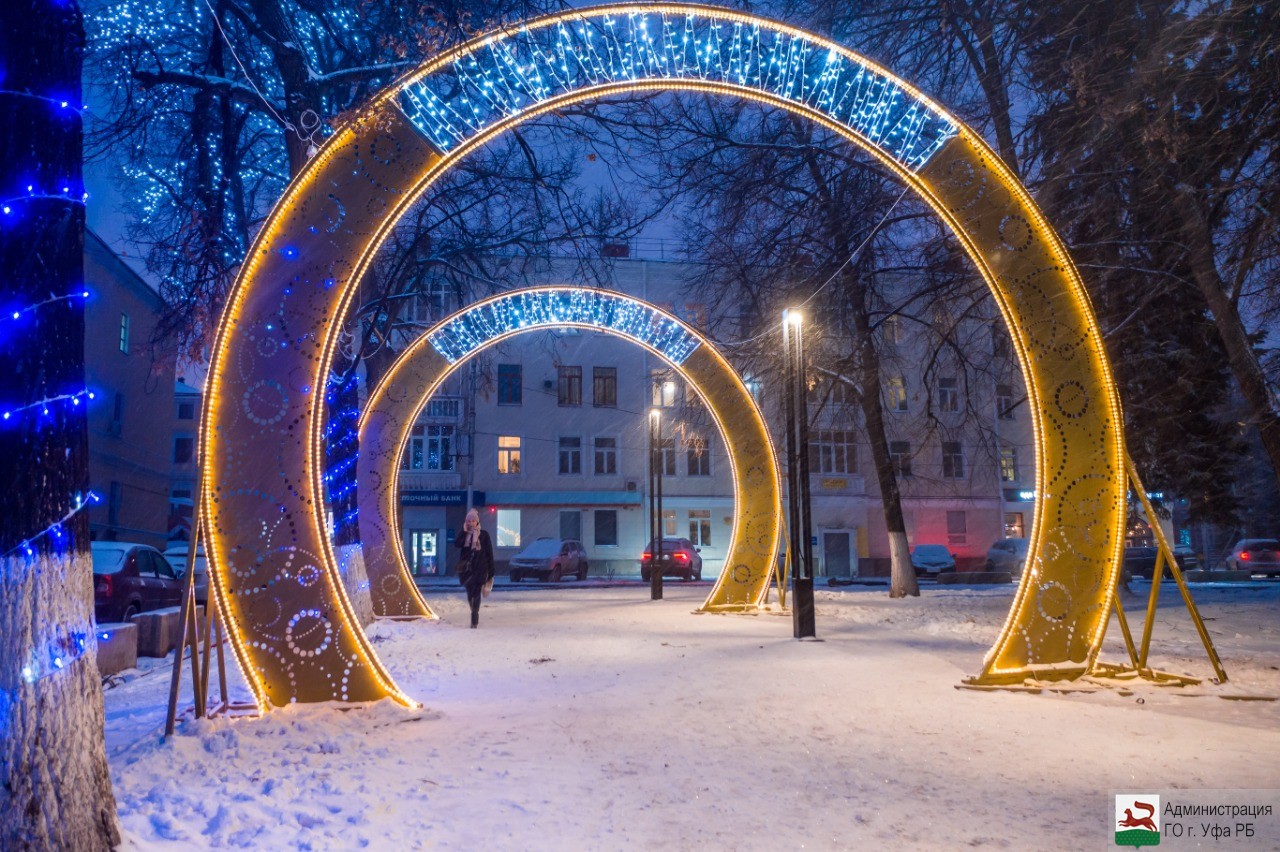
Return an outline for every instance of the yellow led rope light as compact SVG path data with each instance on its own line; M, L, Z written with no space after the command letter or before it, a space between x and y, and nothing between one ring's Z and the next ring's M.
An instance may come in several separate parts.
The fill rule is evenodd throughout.
M255 290L249 286L262 277L313 288L327 263L333 277L325 279L325 284L341 282L336 299L327 303L317 297L288 313L281 300L279 315L293 325L313 323L324 329L319 355L307 355L312 346L295 337L292 359L316 378L322 376L335 348L339 317L344 316L353 297L353 288L401 213L464 153L517 123L563 105L616 92L647 90L696 90L740 96L804 115L862 147L907 181L954 229L995 294L1002 314L1014 332L1015 347L1031 398L1036 404L1033 415L1037 444L1037 490L1040 500L1032 527L1032 552L1035 569L1026 573L997 645L988 656L986 676L1004 676L1036 664L1036 642L1059 641L1054 632L1061 626L1050 622L1066 618L1065 611L1077 605L1072 595L1080 593L1078 578L1068 577L1069 567L1044 564L1073 584L1071 589L1051 576L1033 590L1033 581L1038 581L1042 545L1049 540L1046 530L1058 531L1055 525L1046 526L1043 501L1050 498L1057 514L1063 514L1062 494L1045 494L1050 482L1044 461L1051 437L1066 442L1066 426L1054 419L1051 430L1045 423L1048 402L1042 385L1059 378L1058 393L1073 384L1088 403L1109 405L1111 418L1101 423L1101 433L1085 436L1103 445L1102 467L1108 467L1102 495L1089 499L1104 506L1083 507L1072 518L1086 524L1086 533L1096 534L1099 518L1111 540L1104 577L1093 591L1091 620L1085 657L1092 659L1100 633L1096 610L1111 599L1121 544L1116 537L1117 497L1123 498L1122 473L1117 476L1117 449L1121 445L1118 401L1093 317L1076 271L1056 235L1050 230L1032 201L985 144L917 90L848 49L795 28L712 7L660 3L572 10L528 23L519 33L569 20L589 20L604 15L635 15L654 13L698 15L718 21L740 23L777 33L784 33L832 51L885 78L920 105L957 126L959 134L946 142L913 174L851 126L837 122L807 106L750 86L680 77L672 79L653 77L611 82L605 85L583 86L556 97L541 100L476 133L443 156L423 141L392 102L405 87L454 61L510 36L500 32L484 36L432 60L378 97L362 115L338 131L313 160L307 171L294 181L274 209L243 268L217 334L210 383L211 404L206 408L201 428L202 487L209 498L201 512L209 521L215 597L227 613L237 660L248 677L260 706L284 700L314 700L316 678L327 677L337 699L346 699L348 674L360 683L352 688L362 699L387 694L407 703L409 699L397 690L358 627L353 625L350 602L338 579L331 545L323 534L323 492L320 481L320 425L324 409L322 394L317 393L309 407L292 406L284 385L274 379L248 384L260 367L249 348L257 340L259 361L268 360L274 340L264 342L259 327L271 304L260 283ZM1084 324L1084 339L1081 344L1063 343L1085 351L1084 367L1051 363L1050 353L1035 348L1029 334L1035 318L1021 315L1012 301L1015 291L1004 288L1017 282L1003 278L998 260L999 241L978 231L991 222L991 217L1009 209L1015 213L1000 223L1001 232L1009 218L1021 218L1029 232L1025 247L1045 251L1054 262L1051 269L1022 263L1022 270L1037 287L1039 276L1054 294L1065 295L1074 311L1062 328L1073 333L1073 325ZM292 412L296 416L287 423L286 434L308 417L306 455L301 464L307 483L303 492L292 486L289 470L279 471L284 483L267 483L284 490L269 493L248 486L261 481L261 471L237 489L228 484L224 495L218 485L226 475L251 466L229 447L235 436L246 433L252 444L259 431L238 422L268 401L274 392L280 397L280 419ZM306 568L323 577L326 587L320 597L324 609L299 610L288 624L291 631L300 617L316 621L337 638L327 656L337 655L337 665L346 664L339 687L333 668L308 674L301 685L295 676L294 665L278 646L282 637L277 635L281 613L271 611L271 602L280 608L306 595L281 592L266 605L252 596L279 582L313 578ZM954 214L946 208L965 188L951 187L939 164L952 159L971 169L971 177L990 180L1009 195L1009 199L979 206L979 217L958 208ZM259 583L263 578L254 575L255 564L266 565L274 556L268 548L276 530L287 520L287 529L317 551L314 555L320 566L306 565L300 573L287 558L275 578L258 587L245 588L246 579ZM313 240L300 230L305 224L289 220L305 215L309 205L323 206L325 190L330 188L352 191L355 197L327 195L338 208L331 232L343 233L327 241ZM215 526L224 509L217 505L220 498L230 503L243 503L246 494L260 500L270 499L283 516L240 519L232 509L226 508L228 531ZM301 272L290 280L288 267L270 255L289 248L281 242L294 236L322 261L298 266ZM389 168L391 160L416 152L417 175L409 192L397 191L392 184L404 175ZM311 529L299 531L287 506L304 505ZM319 382L297 388L297 368L287 376L292 393L304 395L314 392ZM345 203L365 202L367 209L356 214L344 229ZM368 177L371 186L362 186L341 169L350 164L357 167L349 173ZM1015 653L1009 650L1015 633L1027 640L1027 646ZM239 573L237 589L228 588L224 572ZM1056 323L1061 309L1056 302L1049 304L1049 318ZM1068 490L1082 479L1098 478L1093 472L1062 484ZM1069 646L1080 615L1076 613L1066 634ZM344 270L343 250L356 261L351 270ZM1033 593L1043 617L1039 622L1031 611ZM999 658L1008 651L1013 657L1010 665L1002 665ZM314 642L317 626L308 623L306 631ZM291 683L286 691L279 682L283 671ZM1068 460L1063 449L1063 463L1055 474L1060 479ZM394 153L374 150L390 141ZM222 399L244 388L242 399ZM1054 582L1062 602L1051 600ZM297 651L286 629L282 639ZM279 467L290 453L285 449L279 455ZM373 238L359 229L373 225ZM300 655L320 654L313 649L301 649ZM262 526L256 533L243 524ZM1069 355L1061 355L1058 361L1070 361ZM1055 614L1046 614L1045 601ZM1076 552L1085 563L1091 558ZM1070 649L1072 661L1080 654ZM272 385L268 392L262 391L262 385ZM328 178L322 186L315 182Z

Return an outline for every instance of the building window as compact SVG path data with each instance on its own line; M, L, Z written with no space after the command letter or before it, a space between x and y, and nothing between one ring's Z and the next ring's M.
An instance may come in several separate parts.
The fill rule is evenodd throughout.
M450 471L454 470L454 459L452 448L454 429L453 425L425 425L419 424L412 427L402 462L402 470Z
M119 350L125 354L129 354L130 350L130 316L126 313L122 313L121 316L119 334Z
M757 406L763 406L763 385L760 379L750 375L743 376L743 383L752 397Z
M582 402L582 366L558 366L557 372L558 404L562 406L580 406Z
M426 416L431 419L457 419L461 414L461 399L455 397L433 398L428 401L425 411Z
M454 436L454 425L427 425L426 430L427 445L426 460L426 469L432 471L452 471L454 467L454 456L452 450L452 444Z
M113 398L112 416L109 426L109 431L111 435L116 436L122 435L123 419L125 408L124 398L123 394L119 392L115 392Z
M889 446L890 459L894 474L899 478L912 477L911 460L912 456L910 441L890 441Z
M498 447L497 466L499 474L512 475L521 473L521 438L516 436L498 436Z
M194 420L195 410L195 404L192 402L179 402L177 405L177 419L182 420Z
M119 519L119 514L122 502L122 484L118 481L111 481L109 485L107 512L107 523L111 526L118 526L120 522Z
M857 472L856 447L854 443L854 432L844 430L818 430L813 433L810 446L810 458L811 472L819 474L848 474Z
M1004 534L1006 538L1021 538L1025 537L1023 517L1023 513L1017 512L1005 513L1004 520Z
M593 367L593 405L597 407L617 407L617 369L613 367Z
M675 537L677 534L677 523L675 510L663 510L662 515L662 535L665 537Z
M688 514L689 520L689 540L696 546L711 546L711 529L710 510L689 510Z
M497 405L520 405L522 401L522 364L499 364L497 368L498 393L497 400Z
M582 471L582 441L580 437L559 437L559 459L558 472L562 475L580 475Z
M952 479L960 479L965 477L963 449L960 442L944 441L942 445L942 477Z
M883 341L886 345L893 346L897 346L902 342L903 332L901 317L895 313L886 317L881 324Z
M967 540L967 517L965 511L946 511L946 519L949 544L965 544Z
M685 440L688 476L711 476L710 448L707 440L699 436L691 436Z
M412 321L419 324L432 324L447 315L450 301L448 283L437 279L426 283L425 289L414 296L410 308Z
M617 439L613 437L595 437L594 442L594 474L599 475L617 475Z
M708 316L707 305L700 303L686 303L682 318L690 325L699 331L705 333L708 327Z
M938 388L938 401L939 409L944 412L959 412L959 397L958 380L954 378L940 378Z
M664 476L672 477L677 475L676 458L676 450L674 437L673 438L661 439L659 443L660 455L660 462L659 469Z
M666 408L671 408L676 406L679 396L679 383L669 372L662 371L651 374L651 396L650 403L653 407Z
M618 546L618 523L616 510L594 510L594 545L599 546Z
M564 540L581 541L582 537L582 510L574 509L572 510L560 510L559 517L560 538Z
M993 355L997 357L1008 357L1010 353L1010 341L1008 336L1003 329L993 324L991 327Z
M905 412L909 410L904 378L900 376L895 376L888 379L886 386L886 403L890 411Z
M496 509L496 547L504 547L517 548L521 546L521 509Z
M1018 479L1018 465L1016 448L1010 447L1000 449L1000 466L1001 480L1005 482L1016 482Z
M1013 402L1013 395L1012 386L1005 384L998 384L996 388L996 405L998 417L1003 420L1015 420Z
M194 438L187 436L180 436L174 438L173 457L173 463L180 465L189 464L193 459L195 443Z

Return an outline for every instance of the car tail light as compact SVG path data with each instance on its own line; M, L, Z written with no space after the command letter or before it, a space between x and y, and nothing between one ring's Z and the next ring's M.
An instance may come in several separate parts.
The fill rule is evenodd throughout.
M1241 552L1240 558L1246 561L1250 559L1250 551L1246 550Z
M642 558L643 560L647 560L651 558L651 553L647 551L642 553Z
M113 583L110 575L102 575L97 578L97 582L95 592L104 596L110 597L112 593Z
M688 561L689 558L687 553L682 552L676 552L673 557L678 561Z

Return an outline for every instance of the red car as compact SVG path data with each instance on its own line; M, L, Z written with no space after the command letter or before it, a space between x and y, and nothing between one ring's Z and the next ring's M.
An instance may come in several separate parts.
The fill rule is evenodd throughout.
M661 561L662 575L680 577L686 581L701 580L702 568L702 560L699 549L689 539L664 537L661 542ZM650 581L653 564L653 554L657 543L655 539L646 547L641 559L641 577L644 582Z
M135 615L141 612L179 605L181 601L182 584L170 564L158 550L146 545L123 542L92 542L91 549L93 565L95 600L95 619L97 623L127 622Z

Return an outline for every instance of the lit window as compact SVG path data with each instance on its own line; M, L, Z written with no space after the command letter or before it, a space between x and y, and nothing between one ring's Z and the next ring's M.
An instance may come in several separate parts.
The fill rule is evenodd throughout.
M904 379L900 376L895 376L888 379L886 386L886 401L889 411L903 412L908 411L908 402Z
M689 510L688 514L689 520L689 540L696 546L711 546L711 529L710 510Z
M496 509L496 547L504 547L517 548L521 546L521 509Z
M965 474L964 457L961 442L945 441L942 444L942 474L943 478L958 479L964 478Z
M125 354L129 354L130 350L130 318L128 314L122 312L121 316L119 334L119 350Z
M521 473L521 438L514 436L498 436L498 447L497 466L499 474L512 475Z
M1010 538L1023 538L1025 533L1023 517L1023 513L1017 512L1015 513L1006 513L1004 517L1005 537Z
M1018 465L1016 448L1008 447L1000 450L1000 470L1002 482L1016 482L1018 479Z

